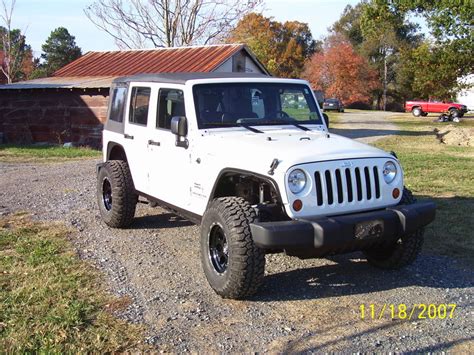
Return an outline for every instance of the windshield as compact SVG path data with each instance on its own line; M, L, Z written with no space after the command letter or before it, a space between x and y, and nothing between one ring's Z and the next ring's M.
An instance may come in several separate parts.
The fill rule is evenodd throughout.
M275 125L310 124L323 124L312 94L308 86L301 84L263 83L226 83L224 84L203 84L195 85L193 90L199 129L223 127Z

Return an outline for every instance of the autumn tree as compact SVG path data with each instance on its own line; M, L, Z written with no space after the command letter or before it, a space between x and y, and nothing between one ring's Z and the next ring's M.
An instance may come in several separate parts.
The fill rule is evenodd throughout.
M264 0L216 0L212 1L200 0L97 0L84 10L87 17L100 29L112 36L119 48L142 48L150 46L155 47L170 47L197 44L208 44L221 39L230 31L243 16L259 8Z
M252 13L245 16L237 25L235 29L231 32L226 41L230 43L245 43L255 53L257 57L273 75L281 77L287 77L294 78L300 76L304 68L304 63L317 49L320 44L315 41L307 24L296 21L290 21L283 23L275 21L260 14Z
M350 42L341 36L331 36L325 42L322 52L315 53L306 64L303 75L311 84L314 89L323 91L327 97L335 97L340 99L344 104L349 105L356 102L370 103L372 91L378 86L376 72L370 66L367 60L356 52Z

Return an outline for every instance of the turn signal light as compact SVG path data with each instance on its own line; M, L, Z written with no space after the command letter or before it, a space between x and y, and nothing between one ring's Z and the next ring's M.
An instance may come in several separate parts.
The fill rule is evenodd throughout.
M298 199L293 202L293 209L297 212L301 210L303 206L303 204L301 200Z
M400 196L400 190L398 188L394 188L396 189L393 189L392 194L393 198L396 199Z

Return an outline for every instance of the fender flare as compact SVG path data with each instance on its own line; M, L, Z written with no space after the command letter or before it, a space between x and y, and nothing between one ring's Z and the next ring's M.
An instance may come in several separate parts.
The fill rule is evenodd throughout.
M253 172L241 169L235 168L223 168L219 173L214 184L212 189L206 206L206 211L214 198L218 185L222 178L226 175L231 175L235 174L242 175L251 176L259 180L262 180L270 185L274 190L277 196L278 203L279 203L283 206L281 195L278 185L275 180L267 176Z

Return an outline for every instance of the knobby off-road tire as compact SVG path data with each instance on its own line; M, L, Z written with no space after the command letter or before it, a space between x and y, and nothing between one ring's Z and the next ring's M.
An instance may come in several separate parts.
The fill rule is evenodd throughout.
M201 225L201 259L203 270L210 285L218 295L224 298L243 299L255 293L263 281L265 265L265 256L264 251L255 246L251 234L250 225L256 218L255 212L248 202L242 198L236 197L225 197L214 199L203 217Z
M421 228L412 234L402 236L393 244L389 246L378 247L367 250L364 252L369 263L374 266L383 269L399 269L413 263L421 251L424 238L424 229ZM404 187L402 198L399 204L412 204L416 202L411 191L405 188Z
M119 160L112 160L105 163L98 174L97 189L97 195L100 214L103 220L108 226L116 228L125 228L129 226L134 218L137 200L137 196L135 191L131 174L127 162Z

